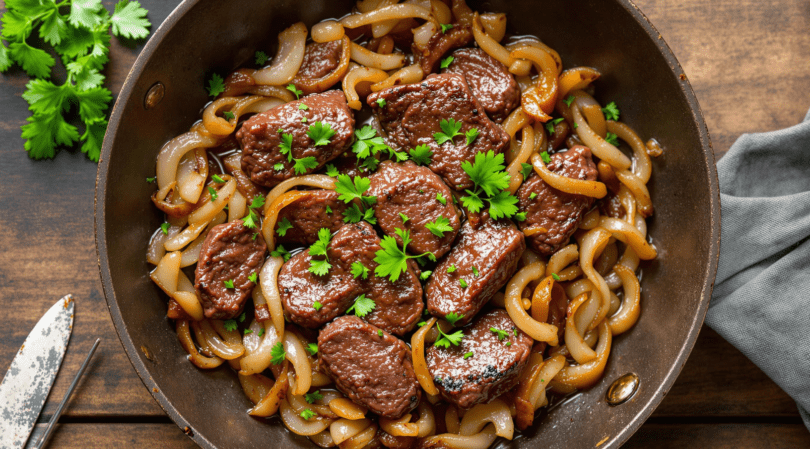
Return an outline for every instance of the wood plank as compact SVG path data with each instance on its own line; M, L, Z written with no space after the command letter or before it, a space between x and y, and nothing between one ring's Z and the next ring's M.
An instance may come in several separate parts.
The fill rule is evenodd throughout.
M810 11L805 0L783 0L768 2L753 0L633 0L660 32L681 63L697 95L707 122L716 155L724 154L740 134L775 130L798 124L802 119L810 106L810 32Z
M127 447L134 448L151 448L158 447L168 449L190 449L199 447L174 424L81 424L58 424L52 436L48 446L52 448L77 449L94 448L94 449ZM45 424L38 424L33 431L26 448L31 449L44 432Z
M647 448L665 449L700 448L727 449L790 449L810 447L810 434L802 424L667 424L647 423L623 446L624 449Z

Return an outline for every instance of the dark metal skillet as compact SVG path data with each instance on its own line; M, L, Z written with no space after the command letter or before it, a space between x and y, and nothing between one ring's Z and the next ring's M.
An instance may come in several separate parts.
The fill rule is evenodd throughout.
M566 66L581 65L597 67L604 75L597 83L597 99L603 102L615 101L622 107L622 118L646 138L654 136L664 145L665 155L654 161L653 177L649 185L656 210L648 226L660 256L642 267L643 311L636 328L616 339L603 381L536 420L534 427L510 443L510 447L588 447L617 448L629 438L651 414L676 379L691 350L704 319L717 266L720 233L719 190L708 131L695 96L680 65L656 30L629 0L504 0L487 2L485 9L470 1L472 8L508 13L509 32L536 35L560 53ZM189 128L208 99L202 85L213 70L223 74L250 59L257 48L272 53L277 33L299 19L310 25L325 18L342 16L353 7L353 1L297 1L244 0L237 3L212 0L186 0L166 19L142 51L124 85L112 115L99 166L96 197L96 240L103 286L112 318L129 358L148 389L170 417L202 447L313 447L305 438L295 436L280 424L257 421L244 413L250 405L242 393L235 375L227 368L202 372L187 361L166 313L165 299L148 277L144 254L150 234L163 220L147 199L154 188L143 179L154 174L155 155L166 141ZM617 407L607 406L604 397L611 382L627 372L636 372L642 384L631 400ZM147 92L159 81L163 86L162 96L154 90L147 101Z

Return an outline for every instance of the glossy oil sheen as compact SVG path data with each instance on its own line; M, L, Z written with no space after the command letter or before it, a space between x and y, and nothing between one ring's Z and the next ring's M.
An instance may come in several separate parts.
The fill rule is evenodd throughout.
M694 344L709 301L719 250L719 192L709 136L696 99L678 62L654 28L629 0L504 0L487 2L482 10L507 12L510 33L535 34L561 54L566 67L581 65L597 67L604 75L596 84L598 101L617 101L624 121L634 127L643 138L656 137L666 150L663 156L653 160L653 175L649 185L656 209L648 223L660 256L643 266L641 319L632 330L616 338L603 381L536 418L534 426L506 446L559 448L584 447L616 448L626 441L652 412L674 382ZM203 447L313 447L306 438L294 436L276 421L269 425L244 413L251 405L241 391L235 374L226 368L202 372L189 363L166 316L165 297L149 279L145 254L150 235L163 219L148 199L155 187L143 180L154 175L156 154L166 141L189 129L208 99L202 86L213 71L224 74L251 59L257 49L273 54L277 32L300 19L310 26L323 18L341 16L351 10L353 1L308 1L303 9L300 1L244 0L236 4L217 0L187 0L163 23L143 50L121 92L104 143L97 184L96 231L102 281L112 318L132 363L148 389L172 419ZM604 394L612 381L628 372L636 372L646 385L619 407L608 407ZM164 99L151 110L144 110L144 99L149 88L159 81L165 85ZM153 355L150 361L139 348L143 346Z

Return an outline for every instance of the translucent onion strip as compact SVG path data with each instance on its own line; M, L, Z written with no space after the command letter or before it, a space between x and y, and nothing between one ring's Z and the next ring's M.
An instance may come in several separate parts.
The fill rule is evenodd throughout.
M358 449L365 448L373 440L377 433L379 427L375 424L373 424L357 434L345 441L340 446L341 449Z
M278 99L285 103L288 102L293 101L295 98L292 92L288 90L284 87L278 86L260 85L262 86L253 86L246 92L253 95L258 95L266 97L270 97Z
M157 157L156 166L156 176L158 189L162 190L170 184L177 181L177 174L180 161L185 154L197 148L209 148L218 145L218 140L212 136L204 136L195 131L190 131L176 137L164 145Z
M525 113L537 120L545 122L550 119L556 103L558 94L557 73L557 64L549 53L539 48L531 46L520 46L509 52L509 57L515 60L524 59L531 61L538 72L537 82L534 88L523 92L521 96L521 105Z
M414 64L399 70L384 80L371 85L372 92L377 92L384 89L398 85L412 84L420 82L423 78L424 74L421 68L418 64Z
M204 336L207 345L214 354L226 360L232 360L241 356L244 352L244 347L241 343L241 339L236 331L227 331L220 320L215 320L216 326L209 320L205 320L198 323Z
M418 434L418 426L414 423L410 422L412 416L411 414L407 414L398 419L390 419L382 417L379 418L379 425L382 430L393 436L400 437L416 437Z
M558 384L564 388L569 388L583 389L593 386L600 379L605 368L610 351L612 342L612 334L609 326L607 322L603 322L598 326L599 338L599 342L596 349L597 357L595 360L583 365L567 366L561 369L552 382L552 386Z
M214 183L210 185L215 189L219 188L216 193L218 197L213 201L210 195L206 190L203 194L203 205L190 214L188 218L189 225L193 225L201 223L208 223L220 212L225 208L236 190L236 181L229 175L221 175L222 179L227 181L225 184L220 184Z
M502 40L506 31L506 15L503 13L484 13L479 16L480 20L485 31L491 38L498 42Z
M546 276L552 276L552 274L561 272L566 267L578 259L579 255L577 244L570 244L555 252L550 258L546 270Z
M280 401L280 416L282 421L289 430L298 435L311 436L319 433L327 429L332 422L332 420L324 418L313 418L306 420L297 413L290 405L288 396L287 400Z
M417 412L419 417L416 422L419 430L418 431L417 437L423 438L434 433L436 428L435 416L432 408L424 399L419 405Z
M265 216L269 213L272 205L278 197L289 190L294 187L301 186L314 187L324 189L333 190L335 185L335 179L325 175L319 174L309 174L311 175L297 176L284 181L275 186L265 197L265 206L263 212Z
M218 357L207 357L200 354L197 349L192 339L189 323L188 321L178 320L176 324L176 332L182 346L189 354L189 359L196 367L203 369L212 369L221 365L225 360Z
M313 41L320 43L331 42L343 38L345 34L344 26L335 20L328 20L312 25L311 34Z
M633 150L634 159L633 162L632 172L645 184L649 181L652 171L650 155L648 154L646 145L644 143L634 130L624 123L612 121L607 121L607 131L614 133L619 138L628 143Z
M365 67L358 67L350 70L348 74L343 78L342 84L343 90L346 96L349 107L356 110L362 109L362 104L356 89L358 84L362 82L366 82L375 83L383 81L388 78L388 74L382 70Z
M238 378L243 391L248 398L252 403L257 404L271 389L275 382L271 379L261 374L255 374L247 376L238 374Z
M235 220L244 218L246 214L247 205L247 201L245 197L237 190L231 198L228 204L228 221L231 222L235 221Z
M428 332L436 322L436 318L431 318L427 322L414 333L411 338L411 347L413 367L418 380L421 386L428 395L438 395L438 390L428 369L425 354L425 339Z
M186 246L199 236L207 226L208 222L198 222L188 226L180 233L168 239L164 242L164 246L167 251L176 251L180 250Z
M571 110L575 122L577 126L576 131L577 135L585 145L589 147L595 156L610 164L614 169L623 170L630 168L631 164L631 160L617 148L606 141L591 128L580 111L575 99L575 101Z
M559 92L560 98L566 98L570 92L584 89L593 82L598 79L601 75L596 69L588 67L576 67L571 69L566 70L559 75Z
M656 257L657 251L646 240L643 234L636 228L627 223L626 221L614 218L604 216L600 218L600 226L608 231L619 240L626 244L634 250L640 259L645 260L650 260Z
M311 384L311 375L312 369L309 362L305 348L297 336L292 332L285 332L283 340L284 348L286 352L286 357L292 364L295 370L295 387L290 393L294 395L303 395L309 391Z
M452 433L446 433L429 437L422 442L422 447L448 447L456 449L485 449L490 447L497 437L495 433L495 428L492 424L488 424L480 433L470 436L459 435Z
M271 316L271 320L275 329L275 333L280 337L284 335L284 316L280 296L277 279L279 271L284 262L283 258L279 256L271 256L265 262L259 274L261 293L260 301L266 301L267 306Z
M331 424L329 428L334 443L339 445L353 436L361 432L367 428L373 423L368 419L355 420L339 419Z
M307 28L302 22L298 22L279 33L278 38L279 48L271 66L263 68L254 73L253 77L256 83L262 85L271 85L280 86L289 83L294 77L300 68L303 61L307 36Z
M545 270L545 266L542 262L539 262L523 267L507 284L505 296L505 303L506 309L510 317L521 330L531 336L534 340L547 342L552 346L558 345L557 326L539 322L530 317L523 307L521 295L524 289L529 282L539 279L543 274Z
M280 210L289 205L309 195L307 191L290 191L284 193L273 201L267 211L262 223L262 233L269 250L271 251L275 249L275 227Z
M566 321L565 336L565 343L572 357L580 364L584 364L593 360L596 358L596 353L589 347L584 342L583 334L586 329L579 329L577 324L584 323L579 325L586 328L588 323L593 319L593 313L597 313L599 309L593 310L590 316L584 316L580 308L590 297L588 293L584 293L572 299L569 309Z
M428 9L412 4L396 4L371 11L366 13L349 15L339 22L346 28L356 28L365 25L395 19L415 18L435 22L437 22Z
M604 183L597 181L591 181L571 178L551 172L543 161L540 155L535 153L531 157L532 164L536 173L549 185L554 188L561 191L572 194L577 194L595 198L602 198L607 195L607 189Z
M510 139L514 139L517 132L525 126L531 124L531 118L525 113L523 111L522 107L518 107L503 121L502 128L510 135Z
M489 55L503 64L507 67L510 67L514 61L514 57L510 56L510 52L505 48L496 40L487 34L484 30L478 13L475 11L472 23L472 29L474 38L479 47Z
M645 217L650 217L653 213L653 207L651 198L648 190L645 184L640 177L626 170L620 170L615 172L616 175L620 182L628 188L634 195L637 205L637 209L640 214Z
M224 211L220 211L211 222L209 222L206 228L193 242L183 249L181 259L181 268L193 265L198 261L201 248L204 241L211 229L215 226L224 223L226 218L226 215Z
M375 53L355 43L351 43L351 60L356 62L360 65L385 71L399 68L404 66L406 61L405 55L400 53L384 54Z
M205 109L202 116L203 124L208 131L214 135L225 136L233 133L240 117L246 113L259 112L281 104L281 101L258 95L241 97L226 97L220 98L209 104ZM219 115L227 111L232 113L234 117L229 120ZM264 106L257 106L259 104Z
M608 318L608 323L614 336L627 331L637 322L640 314L640 287L638 279L633 271L621 265L615 265L614 270L622 281L624 291L624 295L619 312Z
M497 398L486 404L478 404L466 412L460 423L459 434L469 436L479 433L488 423L492 423L495 427L496 435L511 440L514 433L514 424L509 407L503 400Z
M333 398L328 404L329 408L339 417L351 420L357 420L365 418L367 412L367 408L361 406L346 398Z
M181 159L180 165L178 171L178 177L179 195L184 200L191 203L197 203L208 175L208 161L206 152L204 148L197 148L193 153L189 152Z
M285 362L282 370L277 378L275 383L271 389L263 399L247 412L250 416L268 417L274 414L278 411L281 403L286 401L284 400L287 394L288 384L288 379L289 363Z
M604 279L595 269L593 265L594 261L610 240L611 235L609 231L602 227L596 227L586 233L582 240L580 247L580 266L584 274L596 288L600 295L601 305L599 312L590 324L587 329L590 330L595 328L597 324L604 320L610 307L610 291Z
M522 164L527 162L535 149L534 144L535 143L534 130L531 126L524 126L522 129L522 140L520 148L517 154L512 160L507 168L510 178L509 190L513 195L520 186L523 181L523 177L521 173L522 168Z
M527 38L522 38L517 41L507 44L506 47L510 51L520 46L536 47L548 53L555 61L556 69L555 76L559 76L562 69L562 60L557 51L533 37L525 37Z

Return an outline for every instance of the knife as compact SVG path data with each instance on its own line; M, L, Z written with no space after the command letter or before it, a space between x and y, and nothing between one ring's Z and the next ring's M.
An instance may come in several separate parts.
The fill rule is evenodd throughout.
M39 321L28 336L13 360L0 385L0 449L19 449L24 446L38 418L62 362L72 330L74 307L74 301L72 295L67 295L56 302Z

